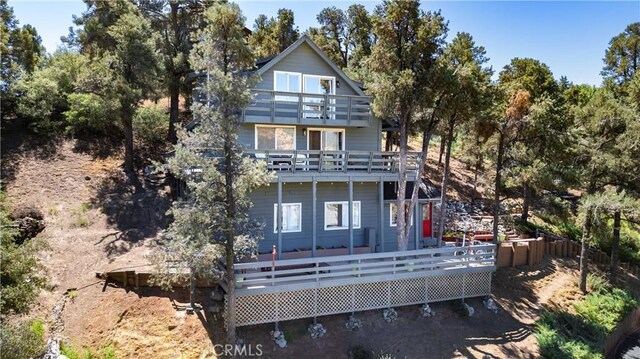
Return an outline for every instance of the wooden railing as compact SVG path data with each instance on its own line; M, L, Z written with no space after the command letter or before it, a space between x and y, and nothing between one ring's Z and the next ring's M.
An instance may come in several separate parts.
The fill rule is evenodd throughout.
M254 98L252 102L242 113L242 122L301 124L324 124L350 126L369 126L371 122L371 98L364 96L329 95L283 92L268 90L253 89Z
M431 249L325 257L240 263L234 265L236 272L236 281L235 285L237 289L256 289L293 284L316 283L348 283L356 281L374 282L392 278L401 278L422 277L438 274L456 272L462 273L482 269L495 269L495 245L491 244L463 247L447 247Z
M292 150L244 150L245 154L265 161L269 169L280 172L301 173L308 173L309 171L334 173L356 171L363 173L397 173L399 169L399 152L363 151L326 151ZM407 171L415 171L420 161L420 152L407 152Z

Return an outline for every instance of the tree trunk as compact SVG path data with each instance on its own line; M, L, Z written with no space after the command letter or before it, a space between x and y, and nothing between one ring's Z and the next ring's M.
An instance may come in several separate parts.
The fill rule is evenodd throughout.
M189 291L190 295L190 305L192 310L195 310L195 274L193 270L191 268L190 275Z
M227 340L228 344L236 345L236 327L235 304L235 284L234 261L235 254L234 250L235 232L235 221L237 213L234 181L236 174L236 168L233 160L234 156L234 137L236 132L234 126L235 119L225 111L225 118L228 122L223 126L224 136L224 165L226 205L225 241L226 267L226 273L228 286L227 301Z
M133 110L128 105L124 105L127 107L122 112L122 118L124 131L125 143L125 148L124 163L123 167L126 172L133 173L134 171L133 152L134 154L133 128L132 124Z
M167 70L170 77L168 87L170 99L170 114L168 136L168 140L175 145L177 143L176 124L178 123L179 111L180 73L176 73L175 60L180 43L179 39L180 25L178 19L179 3L177 2L169 1L172 30L172 34L171 59L169 60L171 65Z
M407 151L407 145L408 139L407 130L405 125L401 125L400 131L399 166L398 186L397 199L396 203L397 207L396 227L397 231L397 248L400 252L408 249L408 239L406 235L406 228L407 224L405 208L406 185L407 179L406 171Z
M405 234L406 238L409 238L411 223L410 219L414 209L417 204L420 186L420 184L424 175L424 171L426 167L427 156L428 150L431 134L428 130L425 130L422 135L422 146L418 165L416 173L416 177L413 188L409 205L407 212L409 215L406 226L405 230ZM418 218L415 219L418 221Z
M442 164L442 160L444 149L445 151L446 140L446 136L443 135L441 139L439 155L438 163L438 167Z
M582 293L585 294L588 292L586 286L588 270L588 251L587 242L590 236L591 224L591 210L589 207L587 210L585 221L583 228L583 232L581 244L580 270L580 284L579 286Z
M236 345L236 335L235 294L235 284L234 261L234 256L233 247L227 243L225 247L226 257L226 272L227 286L228 288L226 296L227 341L228 344Z
M453 132L455 123L453 118L450 118L449 124L446 136L442 138L446 140L446 150L441 191L440 211L439 215L438 234L438 246L441 246L442 241L446 211L447 190L449 177L450 168L450 164L451 148L453 140Z
M505 134L501 133L499 138L498 151L498 155L496 163L495 187L494 200L493 230L493 243L498 245L498 225L500 205L500 197L501 175L502 164L504 149L504 135Z
M386 131L385 147L385 151L392 151L393 145L394 132L392 131Z
M616 282L619 265L619 257L620 237L621 215L621 211L617 209L614 213L613 232L613 239L611 251L610 275L610 279L612 283Z
M523 204L521 218L526 224L528 221L529 212L530 198L530 188L529 184L526 180L523 185Z
M168 140L173 144L177 144L177 135L176 126L179 120L179 97L180 93L178 84L179 78L175 78L177 74L171 74L174 78L169 81L173 84L169 84L170 100L170 113L168 135Z

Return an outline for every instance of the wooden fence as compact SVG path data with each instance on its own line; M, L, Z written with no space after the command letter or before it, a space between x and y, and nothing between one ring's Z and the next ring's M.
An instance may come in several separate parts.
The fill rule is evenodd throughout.
M604 357L608 359L613 358L616 353L616 349L623 339L637 330L640 324L640 307L637 307L625 317L625 319L618 323L615 329L605 338L604 347Z
M96 272L96 277L104 280L107 282L112 282L125 287L136 287L134 288L157 286L152 284L150 280L152 273L148 272L138 272L134 270L130 271ZM210 280L196 279L196 287L205 288L214 287L218 285L217 281ZM173 287L184 287L188 285L187 280L183 283L176 283Z
M543 238L538 238L536 239L513 239L505 243L501 243L498 249L497 267L512 267L526 265L534 265L542 262L544 254L543 247Z
M544 254L555 257L579 259L581 252L581 242L563 238L548 232L540 231L540 235L544 241ZM597 249L589 248L589 262L601 265L610 265L611 261L611 257L605 252ZM640 275L640 266L624 262L620 262L618 267L635 275Z

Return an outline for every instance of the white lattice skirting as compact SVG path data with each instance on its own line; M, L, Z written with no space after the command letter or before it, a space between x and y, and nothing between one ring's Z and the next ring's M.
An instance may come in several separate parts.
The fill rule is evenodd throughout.
M238 326L242 326L320 316L425 303L489 295L491 291L491 280L493 271L479 271L477 272L455 273L403 279L395 279L364 283L358 283L332 286L327 283L319 287L295 290L289 290L255 294L244 294L236 296L236 318Z

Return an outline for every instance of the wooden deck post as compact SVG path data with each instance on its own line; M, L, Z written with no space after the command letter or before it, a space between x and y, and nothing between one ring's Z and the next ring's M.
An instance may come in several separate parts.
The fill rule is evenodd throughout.
M354 241L353 228L353 215L354 211L353 204L353 181L351 176L349 176L348 185L349 198L348 207L349 208L348 212L349 234L349 255L353 254ZM362 211L362 208L359 209Z
M379 215L379 227L380 249L381 253L385 251L384 236L384 227L385 229L384 222L384 187L383 189L384 182L381 176L378 183L378 187Z
M317 237L317 228L316 230L317 222L317 218L316 220L317 212L317 182L315 176L312 179L312 257L316 257Z
M277 247L277 255L278 259L281 259L282 249L282 182L280 177L278 175L277 190Z

